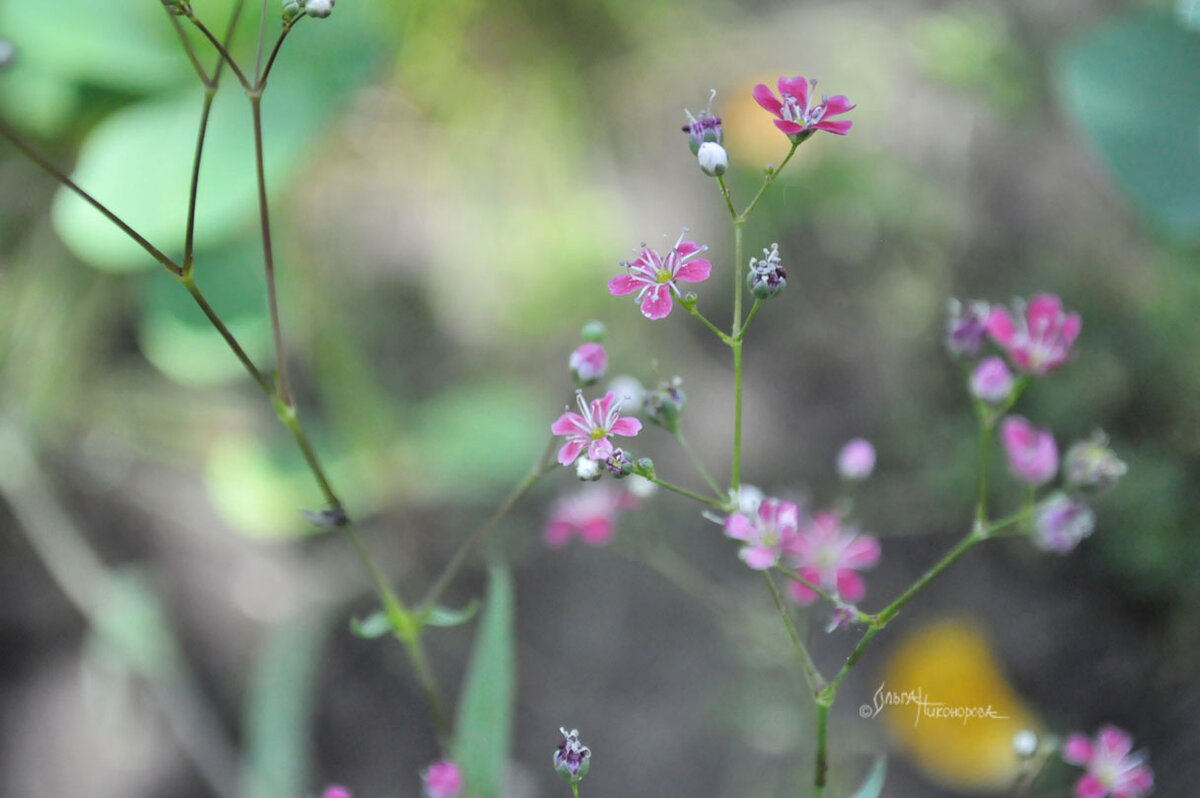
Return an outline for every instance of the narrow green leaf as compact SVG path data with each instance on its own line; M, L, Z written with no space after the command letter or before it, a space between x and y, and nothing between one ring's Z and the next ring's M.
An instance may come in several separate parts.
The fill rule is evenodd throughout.
M350 618L350 629L353 635L366 639L375 639L386 635L392 630L385 611L380 610L373 613L364 619Z
M505 568L497 566L490 569L485 607L476 637L459 702L454 745L455 758L464 772L469 794L492 798L500 798L509 756L515 685L514 597L511 576Z
M439 627L454 627L470 621L476 614L480 606L479 601L473 600L465 607L457 610L437 605L430 609L424 620L424 625Z
M866 778L860 788L849 798L878 798L882 791L886 775L886 757L882 756L876 758Z

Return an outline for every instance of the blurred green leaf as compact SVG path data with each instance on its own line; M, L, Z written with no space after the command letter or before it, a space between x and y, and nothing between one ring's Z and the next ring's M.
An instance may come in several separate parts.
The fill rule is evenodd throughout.
M351 618L349 626L351 633L363 639L376 639L386 635L392 630L386 614L381 610L375 612L363 619Z
M104 643L112 647L123 660L143 675L162 677L179 662L179 653L175 645L175 635L159 597L143 576L135 572L116 574L105 582L105 590L97 607L94 620L96 632Z
M318 665L331 614L310 609L303 614L283 623L272 630L250 676L245 708L245 746L242 767L242 789L239 793L246 798L274 798L303 795L309 780L311 738L317 691Z
M886 776L886 757L880 756L874 760L872 767L862 785L850 798L878 798L882 791Z
M424 620L424 625L439 627L454 627L468 622L475 616L480 606L478 601L472 600L467 606L459 610L436 605L430 609Z
M486 798L500 798L509 756L515 687L514 598L511 577L506 568L495 566L490 568L485 608L467 669L456 722L457 736L453 746L456 761L462 766L469 794L479 794Z
M1178 237L1200 237L1200 79L1200 34L1185 29L1167 12L1139 11L1117 18L1065 47L1058 55L1057 74L1062 100L1092 143L1119 187L1154 221Z

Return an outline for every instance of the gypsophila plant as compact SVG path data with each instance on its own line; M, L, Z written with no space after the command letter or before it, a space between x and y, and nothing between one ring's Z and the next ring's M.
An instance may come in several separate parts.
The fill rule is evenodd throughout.
M270 25L261 25L254 63L240 63L230 52L230 33L215 35L188 0L161 0L203 90L182 259L166 254L2 123L0 135L133 239L195 302L228 345L300 449L326 505L304 513L313 523L340 530L358 555L381 609L352 627L363 637L391 636L400 642L428 706L432 729L444 756L419 775L427 798L500 797L506 748L492 740L510 724L511 664L482 654L473 662L454 718L424 649L428 629L468 622L475 610L449 611L438 602L482 541L533 485L556 470L565 470L572 485L552 505L543 541L556 549L577 538L592 547L612 542L622 515L635 512L657 488L692 501L711 534L728 537L730 557L740 560L774 606L816 713L811 738L812 781L803 794L823 798L828 792L830 717L845 681L875 640L930 583L973 548L996 538L1024 536L1040 551L1067 555L1094 531L1093 497L1112 487L1127 470L1100 432L1060 453L1053 431L1014 411L1022 397L1071 361L1082 320L1053 295L1040 294L1007 307L974 300L950 303L944 346L964 371L963 387L977 419L979 456L975 510L962 539L907 588L872 611L864 608L868 572L887 564L881 545L845 503L815 508L743 483L743 350L759 309L786 307L789 275L799 269L775 241L754 242L762 257L744 258L746 222L805 142L820 132L847 136L855 106L844 96L817 94L815 80L781 77L775 90L759 83L751 94L791 146L780 164L766 168L756 193L744 204L735 201L723 177L730 167L721 118L708 106L682 127L701 174L714 180L715 196L729 212L733 261L713 264L704 243L718 233L693 234L686 228L666 250L642 245L607 283L609 295L628 298L612 308L617 323L653 325L697 322L729 350L732 363L731 448L724 468L711 470L690 447L685 433L688 405L684 375L675 375L648 389L626 375L596 389L610 369L603 323L589 322L565 363L575 391L573 402L548 426L547 448L488 520L468 535L422 596L404 599L365 547L305 428L291 387L278 300L263 147L262 96L290 31L305 19L327 19L335 10L334 0L285 0ZM195 257L195 215L209 112L227 71L246 95L252 120L263 266L274 345L273 368L259 368L199 287L205 268ZM1076 733L1063 741L1025 731L1014 740L1014 753L1028 763L1017 789L1027 789L1053 754L1086 771L1075 786L1078 798L1142 798L1152 792L1153 774L1127 734L1110 725L1091 738ZM827 630L854 630L859 641L836 673L822 673L797 629L798 612L820 619ZM686 478L660 473L644 448L643 421L664 429L694 467L700 488L686 487ZM493 573L479 635L484 642L510 638L511 588L503 571ZM562 729L552 764L577 798L592 754L575 730ZM880 464L869 441L855 438L837 456L837 473L847 484L867 480ZM732 288L732 317L723 325L706 316L698 292L716 278ZM997 514L987 503L993 478L1010 479L1023 487L1023 500ZM990 449L999 441L1010 473L992 475ZM870 777L857 797L878 796L882 788L882 775ZM197 52L182 26L193 26L211 52ZM324 798L350 798L349 789L329 785ZM12 60L12 47L0 40L0 67Z

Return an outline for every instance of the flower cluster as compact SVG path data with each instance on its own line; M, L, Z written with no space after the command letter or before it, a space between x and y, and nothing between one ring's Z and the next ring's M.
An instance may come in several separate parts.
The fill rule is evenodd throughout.
M1069 764L1083 767L1087 773L1075 784L1075 798L1142 798L1152 792L1154 781L1153 773L1147 764L1145 753L1133 753L1132 737L1119 728L1110 725L1102 728L1094 739L1078 733L1067 738L1062 748L1062 758Z

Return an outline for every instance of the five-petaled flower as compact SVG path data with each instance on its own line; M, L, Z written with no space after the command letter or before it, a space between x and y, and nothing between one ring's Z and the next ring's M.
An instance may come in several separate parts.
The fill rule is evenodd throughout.
M819 129L844 136L854 124L849 120L834 120L830 118L851 111L854 107L844 95L829 97L822 95L820 102L813 104L815 97L810 90L817 84L800 76L790 79L782 77L778 80L779 98L764 84L757 84L753 90L753 97L759 105L776 116L775 125L796 143L805 139Z
M856 529L843 526L841 519L833 512L819 512L802 525L789 550L789 560L800 576L809 582L837 595L842 600L853 603L862 599L866 592L865 583L857 571L874 566L880 557L879 542L872 536L858 533ZM803 605L810 605L816 598L814 591L800 582L791 582L791 591L794 598Z
M628 274L616 276L608 284L609 292L615 296L627 295L636 292L643 316L655 320L665 318L672 310L674 298L682 296L676 281L700 282L708 278L711 271L710 261L697 257L708 248L682 239L687 233L686 227L679 239L664 258L650 248L644 248L634 261L621 263L628 269Z
M567 412L554 422L551 428L552 434L567 436L567 441L558 452L558 462L564 466L571 465L586 448L588 459L605 461L613 454L614 446L609 439L609 435L634 436L641 430L641 422L633 418L622 418L619 413L620 403L612 391L607 392L602 399L593 400L590 404L583 398L582 391L576 391L580 413Z
M1154 778L1143 753L1132 753L1132 738L1119 728L1109 725L1101 729L1093 741L1080 733L1071 735L1063 745L1062 756L1067 763L1084 767L1087 772L1075 785L1075 798L1141 798L1152 793Z
M740 511L727 516L724 522L725 533L728 537L744 542L738 554L750 568L756 570L766 570L776 565L784 551L789 550L794 541L799 526L799 511L796 504L772 498L762 500L752 512Z
M1034 296L1026 309L1021 302L1017 303L1015 317L1002 307L992 308L987 321L987 330L992 339L1006 351L1014 365L1022 371L1035 376L1045 375L1067 361L1071 348L1081 329L1081 320L1078 314L1065 312L1059 297L1048 294Z

